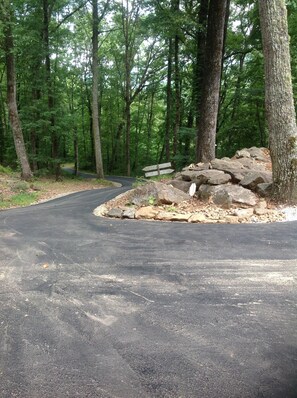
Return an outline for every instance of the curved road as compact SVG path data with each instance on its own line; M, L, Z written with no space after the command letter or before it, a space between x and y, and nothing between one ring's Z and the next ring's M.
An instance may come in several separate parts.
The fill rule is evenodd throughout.
M143 398L148 397L191 397L212 398L297 397L297 292L296 288L297 266L297 222L259 225L198 225L114 220L95 217L92 213L94 208L129 187L87 191L74 194L39 205L0 212L0 280L1 288L0 327L0 397L38 398L91 397Z

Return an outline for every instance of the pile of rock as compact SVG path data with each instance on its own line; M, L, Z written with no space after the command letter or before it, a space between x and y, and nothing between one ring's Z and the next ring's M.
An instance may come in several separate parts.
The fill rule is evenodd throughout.
M255 206L259 200L258 195L265 197L269 195L272 185L272 179L271 164L269 152L266 148L259 148L254 147L238 151L232 159L228 158L216 159L209 163L203 163L193 164L183 169L171 183L175 187L184 191L189 189L192 183L196 183L197 195L199 199L206 200L210 200L217 205L226 208L230 208L235 204L239 204L245 206Z
M281 220L285 218L281 212L268 206L265 197L269 195L272 185L272 179L271 164L269 152L266 148L252 148L237 151L233 158L214 159L211 163L192 164L175 175L174 179L166 182L151 182L127 192L114 200L96 209L94 214L118 218L141 219L150 219L168 221L176 221L208 223L268 222ZM194 184L196 192L193 198L189 195L189 188Z

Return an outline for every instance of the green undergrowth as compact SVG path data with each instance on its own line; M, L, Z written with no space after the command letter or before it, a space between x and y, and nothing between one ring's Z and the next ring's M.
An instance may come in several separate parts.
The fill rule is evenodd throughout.
M22 192L12 196L8 199L2 201L0 196L0 208L4 209L5 208L13 207L18 206L27 206L35 202L38 198L38 193L34 192Z
M6 167L0 164L0 173L5 174L12 174L12 169L10 167Z

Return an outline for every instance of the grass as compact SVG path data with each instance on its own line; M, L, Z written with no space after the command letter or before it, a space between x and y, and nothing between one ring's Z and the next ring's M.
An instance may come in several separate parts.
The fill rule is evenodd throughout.
M12 172L11 168L9 167L5 167L0 164L0 173L5 174L11 174Z
M4 209L5 208L14 207L19 206L17 207L27 206L35 202L38 198L38 193L34 192L21 192L10 197L9 199L3 200L2 201L0 197L0 208Z
M113 186L113 183L109 181L100 179L87 179L75 176L67 173L63 173L60 181L56 181L54 176L42 175L33 177L29 182L24 181L20 179L20 174L12 171L10 168L0 165L0 209L3 210L9 208L27 206L35 203L40 200L47 200L70 193Z

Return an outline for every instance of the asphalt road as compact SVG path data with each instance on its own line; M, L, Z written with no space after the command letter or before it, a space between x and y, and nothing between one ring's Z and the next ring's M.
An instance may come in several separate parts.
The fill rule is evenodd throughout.
M297 397L297 292L296 288L297 268L297 222L260 225L193 225L173 223L125 221L98 218L91 214L94 208L127 188L84 191L31 207L0 212L0 397L40 398L81 397L116 397L125 398L166 397L237 398L256 397Z

